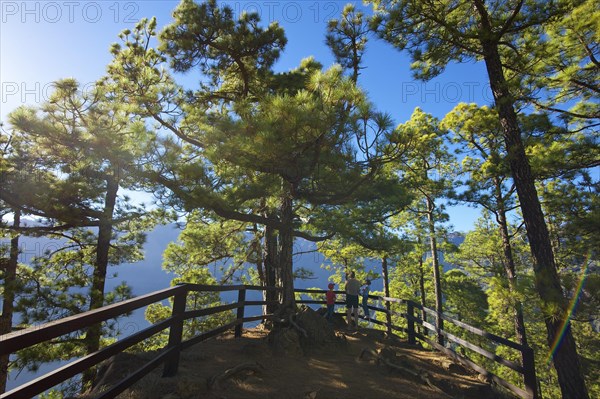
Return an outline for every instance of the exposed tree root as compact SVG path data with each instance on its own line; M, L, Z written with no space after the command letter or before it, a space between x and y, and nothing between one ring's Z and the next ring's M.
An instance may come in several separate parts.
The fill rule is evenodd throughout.
M363 360L366 355L370 355L378 361L376 362L382 363L391 368L395 369L413 376L419 379L424 383L437 392L442 394L447 397L452 398L452 396L448 394L441 389L432 382L430 374L426 371L416 366L412 369L396 364L385 358L385 357L373 350L365 347L361 353L358 358L358 360Z
M290 313L289 320L290 325L300 332L306 338L308 338L308 334L307 334L306 330L299 326L293 319L295 318L295 314L291 314Z
M257 362L253 363L243 363L232 368L226 370L222 373L209 379L208 384L208 389L219 389L221 382L234 376L238 374L243 371L251 371L255 373L260 373L265 368L260 363Z

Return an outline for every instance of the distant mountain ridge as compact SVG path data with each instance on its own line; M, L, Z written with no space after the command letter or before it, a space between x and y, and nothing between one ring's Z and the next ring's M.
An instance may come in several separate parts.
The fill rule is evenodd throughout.
M178 237L182 230L174 224L158 226L147 234L147 240L143 247L144 259L139 262L110 266L108 271L107 290L111 289L125 281L131 286L135 296L141 295L168 287L174 275L162 269L163 253L169 243L176 242ZM297 288L321 287L325 288L331 273L320 266L329 262L321 253L317 252L315 244L303 239L297 239L294 245L294 267L308 269L314 273L314 278L309 280L296 280L295 284ZM33 258L58 249L62 246L63 240L53 238L21 236L19 245L20 249L19 262L29 264ZM449 237L450 241L458 246L464 241L464 235L460 233L451 233ZM366 268L380 274L380 263L371 260L366 263ZM372 290L376 291L384 289L380 279L373 281ZM452 266L443 262L445 272ZM216 266L210 271L214 274L219 274Z

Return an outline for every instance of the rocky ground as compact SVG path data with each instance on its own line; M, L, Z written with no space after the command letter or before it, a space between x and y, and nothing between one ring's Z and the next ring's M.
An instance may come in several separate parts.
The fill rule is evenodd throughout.
M162 378L160 367L118 397L133 399L141 398L182 399L190 398L239 399L249 398L296 399L375 399L379 398L394 399L487 399L509 397L479 379L477 375L452 362L442 354L410 346L396 338L386 338L383 331L364 328L351 332L340 324L335 328L328 326L320 316L309 309L298 314L288 328L280 329L278 334L271 334L258 328L244 330L242 338L235 339L232 332L203 342L183 352L178 375L172 378ZM123 354L117 357L104 380L108 383L141 366L151 354Z

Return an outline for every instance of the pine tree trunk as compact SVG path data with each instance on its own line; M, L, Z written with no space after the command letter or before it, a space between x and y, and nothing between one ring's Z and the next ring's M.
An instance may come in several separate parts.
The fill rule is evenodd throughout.
M517 192L531 250L534 260L535 286L544 307L544 319L547 330L547 341L552 351L556 338L560 341L553 358L563 399L588 399L589 397L581 369L574 339L569 322L561 339L561 327L567 314L567 302L564 297L556 267L550 239L533 178L522 140L521 133L514 107L515 103L504 77L501 61L496 43L483 38L481 42L490 83L503 130L508 159Z
M92 278L92 284L90 294L90 305L89 310L98 309L104 305L106 275L109 261L109 256L110 244L112 239L113 217L113 213L116 205L117 193L119 186L116 176L107 176L106 180L107 184L103 214L99 221L99 229L97 241L96 256L96 262ZM100 347L101 335L101 325L97 324L88 328L85 339L85 347L88 354L98 351ZM82 382L82 392L94 385L93 384L95 379L95 370L91 369L83 373Z
M386 297L390 297L389 278L389 272L388 267L387 256L384 256L382 260L382 266L383 282L384 294Z
M390 297L389 279L388 260L387 256L384 256L382 260L382 268L384 292L385 297ZM386 314L386 318L388 333L391 334L392 332L391 326L392 322L391 317L391 305L389 301L385 301L386 310L387 310Z
M255 223L252 230L254 235L254 240L251 245L253 246L252 252L254 252L256 259L256 264L259 281L259 285L264 287L268 286L265 271L266 268L265 261L266 258L264 249L260 239L262 239L264 243L265 234L264 230L261 238L259 235L259 231L258 227ZM269 313L267 304L262 304L262 315L265 315ZM267 302L268 298L268 291L261 291L262 300Z
M265 285L271 287L277 287L276 269L278 262L278 243L276 231L271 226L265 226L264 241L264 251ZM278 291L265 291L265 299L268 301L278 301L279 295ZM277 305L273 303L266 305L266 313L271 314L277 310Z
M294 292L293 269L293 203L289 191L285 193L280 206L280 218L283 226L279 231L279 267L281 273L279 277L279 285L282 289L282 309L295 309L295 297Z
M421 317L423 321L426 321L426 312L424 308L426 307L426 302L425 281L425 277L423 261L423 257L420 255L419 262L419 278L420 296L420 300L422 308L421 311ZM427 336L429 330L421 326L421 333L425 336Z
M500 185L496 181L496 201L499 206L498 215L498 219L499 229L502 241L504 261L503 263L509 286L509 291L513 300L513 316L516 338L519 343L526 346L528 345L524 320L522 303L518 300L517 292L518 294L516 270L508 228L508 223L506 217L506 212L503 199L500 193Z
M6 269L4 273L4 285L2 311L0 318L0 335L10 333L12 329L14 310L14 302L16 294L16 289L19 248L19 235L15 235L10 242L10 248L9 257L6 263ZM4 393L6 389L8 374L9 355L0 356L0 393ZM20 210L15 210L12 227L16 229L20 227L20 220L21 214Z
M430 246L432 261L433 272L435 292L436 319L437 339L438 344L444 346L444 337L440 332L443 328L443 320L440 316L443 310L441 280L440 268L439 263L437 249L437 244L435 228L435 222L433 213L434 211L434 202L427 196L427 210L429 234Z

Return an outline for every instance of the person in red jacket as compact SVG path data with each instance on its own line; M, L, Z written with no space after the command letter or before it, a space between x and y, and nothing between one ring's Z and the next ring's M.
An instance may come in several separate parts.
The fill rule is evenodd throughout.
M329 283L328 286L329 290L326 292L326 296L327 312L326 317L327 321L331 323L333 317L335 305L335 300L336 296L333 290L334 286L335 287L334 283Z

